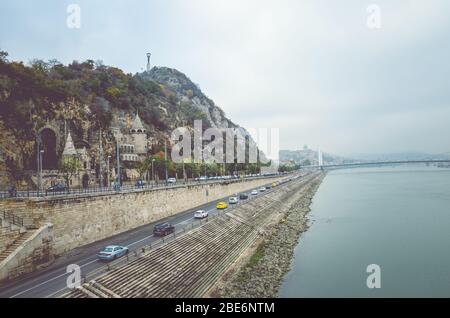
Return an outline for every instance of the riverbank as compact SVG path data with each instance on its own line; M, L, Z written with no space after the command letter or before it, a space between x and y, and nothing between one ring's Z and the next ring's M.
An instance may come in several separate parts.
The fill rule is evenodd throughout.
M253 297L258 298L277 297L278 291L284 276L289 270L291 266L294 249L298 243L300 234L308 229L308 222L307 215L310 210L310 205L313 198L325 175L321 174L310 182L302 190L295 193L289 202L283 202L289 204L287 211L278 221L266 227L264 235L259 241L254 244L242 255L241 259L234 263L208 296L231 298L242 298Z

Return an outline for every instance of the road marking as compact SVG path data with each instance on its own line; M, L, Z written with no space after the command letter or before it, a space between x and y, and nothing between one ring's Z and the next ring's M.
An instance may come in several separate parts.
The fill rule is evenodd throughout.
M30 291L48 283L64 276L69 275L66 273L59 275L32 287L28 289L18 293L10 297L10 298L14 298ZM128 244L128 247L132 246L146 240L151 238L155 236L153 234L140 240L134 242L130 244ZM96 259L93 260L80 266L80 268L84 267L97 261ZM182 221L174 225L178 225L181 224L186 221ZM210 210L209 210L207 211L212 211ZM190 220L194 218L189 219Z
M64 274L59 275L41 283L30 288L20 292L10 297L10 298L14 298L30 291L48 283L64 276L68 275L68 273L64 273ZM152 237L154 237L153 233L152 235L151 235L128 245L129 246L135 245ZM80 266L80 268L84 267L95 262L97 262L97 258L93 260ZM50 297L67 288L66 286L65 288L64 288L53 293L45 297L46 298ZM187 221L194 219L193 217L189 219L175 224L175 225L179 225L186 222ZM216 209L212 208L208 210L206 212L210 212L215 210ZM271 190L266 192L265 194L269 193L273 191L273 187ZM260 193L263 194L264 196L264 193ZM253 190L248 190L251 191Z
M38 284L30 288L20 292L12 296L10 296L10 298L14 298L34 289L46 284L57 279L65 276L69 274L67 273L63 273L65 274L61 274L48 280ZM94 260L80 266L80 268L84 267L97 261L98 260Z
M127 246L129 247L133 245L137 244L141 242L151 238L155 236L153 234L149 236L137 241L130 244Z

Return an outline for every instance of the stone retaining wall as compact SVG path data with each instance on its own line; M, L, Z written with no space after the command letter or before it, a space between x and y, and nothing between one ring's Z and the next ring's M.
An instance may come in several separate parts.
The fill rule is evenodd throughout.
M57 255L80 246L88 244L179 213L186 210L224 197L269 183L281 178L266 178L253 180L194 185L186 187L177 187L166 189L149 190L132 192L79 197L74 197L26 200L28 201L10 201L0 202L0 208L12 211L30 222L35 224L52 223L54 227L54 250Z

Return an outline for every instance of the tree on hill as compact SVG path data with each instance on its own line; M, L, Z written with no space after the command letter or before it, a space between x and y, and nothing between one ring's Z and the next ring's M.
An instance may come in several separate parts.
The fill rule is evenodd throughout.
M77 157L73 156L69 156L63 158L60 163L60 168L59 166L60 171L64 176L64 178L66 182L66 185L69 189L70 185L70 180L80 171L82 167L81 163Z

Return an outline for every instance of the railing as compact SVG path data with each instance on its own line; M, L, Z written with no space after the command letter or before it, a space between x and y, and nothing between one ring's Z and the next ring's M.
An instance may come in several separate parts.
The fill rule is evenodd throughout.
M252 180L279 177L284 175L282 174L272 174L270 175L266 175L250 177L224 179L204 180L197 180L181 181L174 183L160 182L162 183L149 183L142 185L123 185L120 187L95 187L76 189L70 189L63 191L26 191L16 191L13 193L6 191L0 192L0 199L17 198L27 198L50 197L73 196L98 193L98 194L111 193L116 193L118 192L123 193L148 190L181 187L203 184L226 183L230 183L239 182L245 180Z
M226 210L219 210L217 214L209 216L204 219L200 219L189 224L185 226L181 229L169 235L165 236L158 240L150 243L138 249L129 252L126 256L110 262L107 262L102 266L82 276L82 283L86 283L107 272L115 270L123 266L144 256L149 252L175 240L179 236L199 227L217 218L222 217L226 217Z
M161 247L173 241L179 236L199 227L218 218L226 218L231 219L226 214L232 210L260 198L260 195L254 197L250 196L248 198L245 202L239 203L234 205L230 204L228 209L218 210L216 214L210 215L207 218L198 220L186 225L182 228L169 235L165 236L142 247L129 252L126 256L117 259L113 261L107 262L103 265L86 274L82 275L82 283L88 283L103 274L119 269L119 268L145 256L150 251ZM60 295L68 292L72 289L67 288L60 292ZM281 186L282 188L289 183L285 183L293 179L288 179ZM265 193L266 194L273 192L275 188L272 188ZM275 201L277 204L279 201Z
M23 227L24 222L22 217L17 216L11 212L7 211L4 211L2 212L3 216L2 218L10 223L20 227Z

